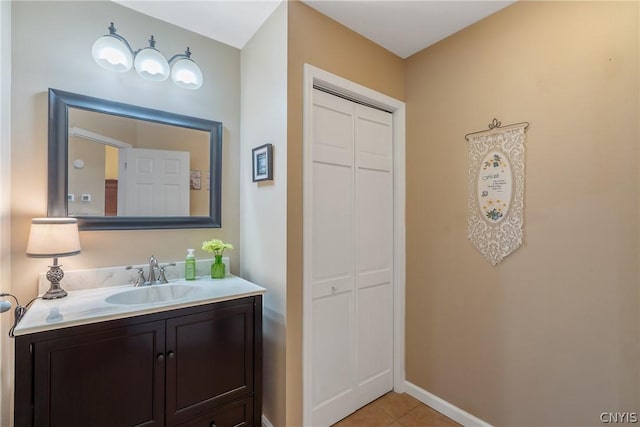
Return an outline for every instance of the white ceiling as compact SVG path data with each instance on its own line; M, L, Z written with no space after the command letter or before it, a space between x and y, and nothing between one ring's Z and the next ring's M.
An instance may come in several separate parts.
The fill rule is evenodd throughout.
M401 57L405 58L513 3L516 0L411 0L303 0L306 4L366 37ZM237 48L241 49L279 4L281 0L179 0L165 1L143 0L112 0L127 7Z
M264 22L276 8L280 4L280 0L254 0L250 1L240 0L202 0L198 1L186 0L159 1L153 0L111 0L124 6L153 17L186 29L237 48L242 49Z
M484 0L463 1L453 0L415 0L411 1L401 0L379 1L356 0L346 1L304 0L305 3L401 57L405 58L490 15L514 2L515 0L488 1Z

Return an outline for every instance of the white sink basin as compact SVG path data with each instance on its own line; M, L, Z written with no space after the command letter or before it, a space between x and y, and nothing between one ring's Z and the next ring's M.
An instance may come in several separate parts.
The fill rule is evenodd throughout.
M195 294L201 289L197 286L182 284L161 284L137 288L117 293L110 296L104 300L108 303L122 305L129 305L146 304L170 302L182 299Z

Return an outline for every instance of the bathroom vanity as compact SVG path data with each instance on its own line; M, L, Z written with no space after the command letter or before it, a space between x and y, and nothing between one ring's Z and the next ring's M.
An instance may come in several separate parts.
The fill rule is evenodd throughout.
M36 301L16 329L15 426L89 426L93 427L142 426L217 426L261 426L262 362L262 295L265 289L232 275L222 280L201 279L140 288L116 287L69 292L69 296L60 300Z

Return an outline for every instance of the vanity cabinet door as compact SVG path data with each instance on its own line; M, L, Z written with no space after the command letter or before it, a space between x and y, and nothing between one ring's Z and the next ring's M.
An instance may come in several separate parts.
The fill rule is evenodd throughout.
M69 335L65 337L33 342L34 425L58 427L83 426L101 427L128 426L164 426L164 419L165 329L165 321L159 321L109 329L102 331Z
M254 391L254 298L231 304L220 304L208 311L167 320L166 347L167 361L166 382L166 413L168 426L176 425L225 404L251 395Z

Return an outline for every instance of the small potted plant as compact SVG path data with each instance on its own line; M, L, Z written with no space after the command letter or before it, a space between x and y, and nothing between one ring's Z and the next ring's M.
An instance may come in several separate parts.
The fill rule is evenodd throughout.
M222 256L225 250L226 249L233 250L233 245L224 242L218 239L211 239L213 240L204 241L202 245L203 250L214 254L214 262L211 267L211 278L224 278L226 274L225 265L222 261Z

